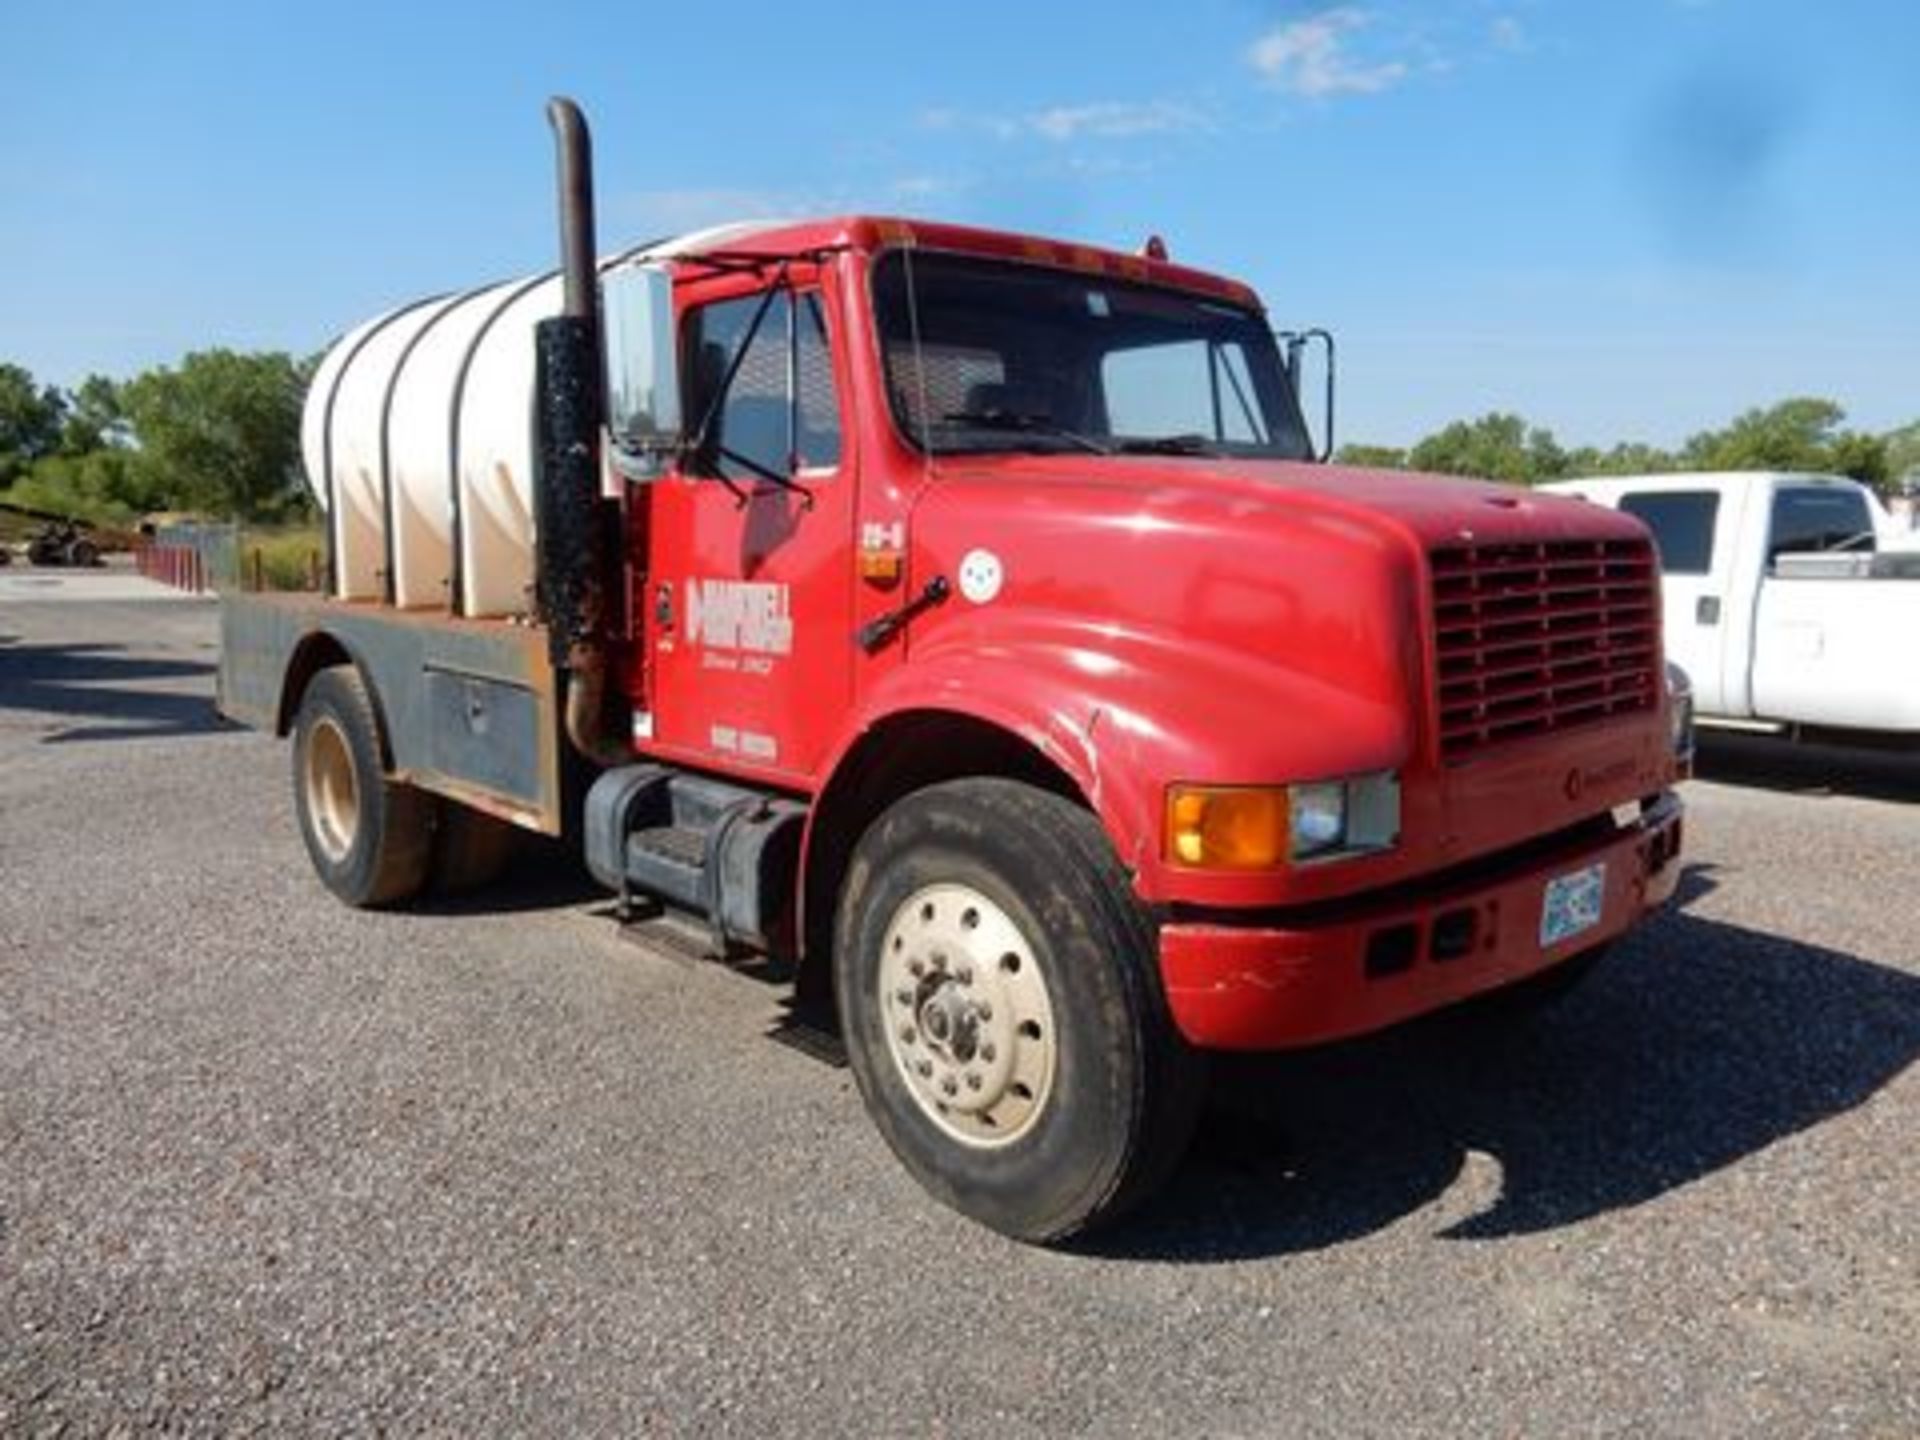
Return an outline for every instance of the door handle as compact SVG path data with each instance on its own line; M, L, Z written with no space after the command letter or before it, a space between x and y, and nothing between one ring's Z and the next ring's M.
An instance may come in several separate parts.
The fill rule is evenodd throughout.
M1704 626L1713 626L1718 624L1721 611L1721 602L1717 596L1700 596L1696 604L1696 622Z

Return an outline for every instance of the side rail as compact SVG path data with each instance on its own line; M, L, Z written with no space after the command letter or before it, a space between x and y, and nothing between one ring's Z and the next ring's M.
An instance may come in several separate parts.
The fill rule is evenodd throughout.
M538 626L455 619L436 613L407 612L304 595L241 594L222 597L217 706L223 716L279 736L288 733L307 682L322 668L337 663L355 663L366 680L382 725L392 772L409 783L540 833L560 834L563 826L557 678L547 658L545 631Z

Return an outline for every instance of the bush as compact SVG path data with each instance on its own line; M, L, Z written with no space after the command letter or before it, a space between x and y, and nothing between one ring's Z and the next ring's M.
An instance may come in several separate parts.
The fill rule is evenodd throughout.
M318 528L301 528L278 532L250 530L244 533L242 543L244 585L252 588L257 573L261 589L280 591L301 591L313 588L313 579L323 573L324 541Z
M134 457L123 451L103 450L83 456L50 456L37 461L1 498L15 505L105 525L124 525L140 512L142 497L135 478L137 471Z

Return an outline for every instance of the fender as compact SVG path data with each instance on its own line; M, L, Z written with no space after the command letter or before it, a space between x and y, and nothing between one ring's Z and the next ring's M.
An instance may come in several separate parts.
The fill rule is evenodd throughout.
M1333 894L1325 872L1230 874L1196 872L1165 864L1161 848L1166 785L1178 781L1249 784L1319 779L1402 767L1413 752L1412 706L1345 693L1274 662L1162 632L1146 631L1060 612L1010 608L960 627L927 627L924 638L916 631L907 660L874 683L827 769L827 789L862 736L889 718L913 711L968 716L1021 739L1069 777L1102 823L1146 903L1275 904ZM1380 870L1372 861L1339 867L1356 887L1376 882Z
M313 678L320 670L342 664L350 665L359 672L377 719L383 761L390 767L393 763L384 701L365 656L358 645L328 627L317 626L303 632L294 646L286 666L274 717L273 734L283 739L290 734L302 699Z

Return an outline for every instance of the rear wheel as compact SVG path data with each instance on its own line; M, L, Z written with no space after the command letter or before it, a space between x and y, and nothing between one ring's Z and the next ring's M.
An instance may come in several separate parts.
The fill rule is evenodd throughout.
M972 779L935 786L907 797L884 813L857 845L838 912L835 983L850 1060L869 1113L894 1151L924 1187L952 1207L1008 1235L1031 1241L1056 1241L1115 1218L1157 1188L1186 1148L1203 1090L1204 1062L1175 1032L1159 983L1155 934L1095 817L1062 797L1006 780Z
M378 720L360 674L350 666L338 666L316 673L304 694L295 727L293 751L294 793L302 836L316 872L329 889L348 904L363 907L389 904L416 895L428 874L434 810L430 796L385 774Z

